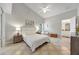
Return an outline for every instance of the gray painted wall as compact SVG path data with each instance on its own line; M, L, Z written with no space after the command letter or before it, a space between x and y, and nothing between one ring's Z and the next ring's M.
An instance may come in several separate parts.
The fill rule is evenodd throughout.
M48 32L50 33L61 34L61 20L72 18L72 17L77 15L77 10L75 9L70 11L69 11L58 15L47 18L46 17L45 24L46 26L47 24Z
M10 38L14 35L16 27L19 26L23 26L25 21L26 20L30 20L28 19L33 20L34 20L36 25L38 25L44 23L43 17L42 19L38 14L37 14L29 8L23 4L14 4L10 5L12 4L8 5L6 5L6 4L2 6L6 6L5 5L7 6L5 7L2 7L5 9L6 15L5 14L6 18L6 30L5 28L6 36L6 40L10 40ZM68 19L72 17L77 15L77 10L75 9L70 11L54 16L50 17L45 19L45 27L46 25L47 26L48 32L51 33L55 33L60 34L61 32L61 20L66 19ZM8 6L12 6L12 10L11 7ZM46 30L46 27L44 29Z
M15 29L17 28L15 27L22 26L25 24L25 20L34 20L35 21L35 25L38 25L43 23L44 22L43 18L42 18L30 9L26 6L23 4L13 4L12 7L12 14L7 14L6 12L6 31L5 29L6 35L6 42L7 40L9 44L10 43L13 41L11 40L16 31Z

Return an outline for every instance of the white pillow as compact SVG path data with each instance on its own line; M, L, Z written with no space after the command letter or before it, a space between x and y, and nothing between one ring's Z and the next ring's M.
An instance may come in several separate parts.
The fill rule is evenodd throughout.
M22 28L22 34L27 35L32 35L36 33L36 28L34 27L26 27Z
M35 31L25 31L24 34L28 35L35 34Z

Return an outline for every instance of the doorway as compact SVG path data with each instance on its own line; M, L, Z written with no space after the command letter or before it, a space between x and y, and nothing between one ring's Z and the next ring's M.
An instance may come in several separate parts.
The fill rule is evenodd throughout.
M61 33L62 39L61 37L62 41L62 49L65 49L68 53L69 51L69 55L71 51L70 52L71 44L70 46L71 42L71 36L75 36L76 34L76 17L72 17L72 18L62 20L61 23Z
M70 37L70 19L65 19L67 20L62 20L61 24L62 23L61 31L61 35L64 37Z
M61 35L67 37L76 36L76 17L75 16L69 19L66 19L61 21Z

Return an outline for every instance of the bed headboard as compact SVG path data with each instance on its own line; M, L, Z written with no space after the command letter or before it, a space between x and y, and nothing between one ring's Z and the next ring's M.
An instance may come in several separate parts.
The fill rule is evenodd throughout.
M21 31L23 35L30 34L32 34L36 32L36 28L34 24L34 22L30 21L32 22L26 22L25 25L24 25L21 27Z

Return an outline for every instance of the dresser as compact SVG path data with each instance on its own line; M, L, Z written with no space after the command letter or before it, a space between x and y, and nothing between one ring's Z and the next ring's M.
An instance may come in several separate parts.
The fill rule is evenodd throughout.
M79 37L77 36L73 36L75 37L71 37L71 55L79 55Z
M59 36L56 34L49 34L50 38L51 37L57 38Z

